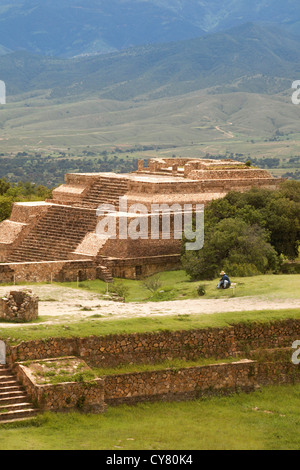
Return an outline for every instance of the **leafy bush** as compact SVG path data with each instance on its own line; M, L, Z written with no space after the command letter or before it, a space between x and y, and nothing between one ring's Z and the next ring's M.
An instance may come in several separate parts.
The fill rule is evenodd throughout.
M125 300L129 293L129 288L124 282L120 281L115 281L110 289L113 293L117 294L119 297L124 299Z
M206 294L206 290L204 286L203 285L199 285L197 289L197 292L199 296L204 296Z
M257 275L261 274L260 273L256 266L252 264L248 263L239 263L241 264L235 263L231 264L229 263L225 263L224 267L226 272L230 273L230 276L243 277L249 277Z
M155 275L150 277L144 280L143 285L146 289L153 293L155 292L162 287L162 284L161 279L159 274L157 274Z

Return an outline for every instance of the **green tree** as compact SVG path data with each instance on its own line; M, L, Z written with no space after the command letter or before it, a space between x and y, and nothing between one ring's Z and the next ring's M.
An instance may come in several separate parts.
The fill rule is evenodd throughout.
M269 233L258 225L251 225L241 219L231 218L220 220L216 225L210 225L205 231L205 240L203 249L198 251L186 251L182 257L182 263L184 268L191 278L195 280L212 279L217 277L221 269L225 269L230 275L239 276L257 274L277 269L279 261L278 255L269 242Z

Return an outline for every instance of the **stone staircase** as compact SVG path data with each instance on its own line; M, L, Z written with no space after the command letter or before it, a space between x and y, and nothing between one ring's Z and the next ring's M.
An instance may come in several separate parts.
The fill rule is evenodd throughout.
M53 204L27 236L9 255L6 262L10 263L19 262L53 261L60 260L68 260L69 256L76 248L84 238L87 232L94 231L97 224L96 211L78 207L57 205Z
M111 270L109 267L105 266L101 265L103 266L98 266L98 270L99 268L101 271L101 279L107 283L113 283L113 278Z
M119 201L119 197L124 196L128 190L128 180L120 178L114 178L112 177L108 178L102 177L94 183L89 191L86 195L82 200L80 204L82 207L86 207L97 208L101 204L113 204L114 206L118 205Z
M18 421L22 421L34 418L37 415L38 411L28 399L27 395L23 387L20 385L11 371L6 365L0 365L0 425Z

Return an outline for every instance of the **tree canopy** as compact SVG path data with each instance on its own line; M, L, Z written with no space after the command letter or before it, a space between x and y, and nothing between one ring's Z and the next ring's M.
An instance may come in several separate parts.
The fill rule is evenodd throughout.
M278 270L281 260L286 259L293 260L298 258L300 234L300 183L296 181L285 181L278 190L271 190L254 188L244 193L236 192L230 192L224 198L210 202L205 211L205 239L203 249L198 251L183 251L182 260L183 266L187 273L194 279L211 279L217 277L221 269L225 269L229 274L237 276L246 276Z
M10 217L13 202L24 201L34 201L43 200L51 197L51 190L43 186L34 184L29 182L20 182L16 184L8 182L4 177L0 181L0 222Z

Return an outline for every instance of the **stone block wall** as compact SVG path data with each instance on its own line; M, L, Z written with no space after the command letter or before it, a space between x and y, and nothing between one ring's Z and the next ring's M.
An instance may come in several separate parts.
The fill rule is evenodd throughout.
M128 363L153 363L175 358L190 360L213 357L220 359L247 353L260 348L266 348L291 347L293 341L300 339L300 320L287 320L273 323L245 325L247 324L239 324L224 328L214 328L180 331L165 331L153 333L147 333L101 336L92 336L84 338L52 338L48 340L39 340L23 342L16 346L7 344L7 358L8 362L22 361L64 356L75 356L83 358L90 365L104 367L115 366Z
M197 367L181 368L177 370L173 369L126 374L105 376L105 402L109 405L132 404L144 401L168 401L172 400L179 401L198 398L200 395L232 392L238 389L246 391L253 390L255 385L255 380L249 373L249 362L253 365L252 361L246 361L229 364L222 364Z
M34 320L38 318L38 297L32 294L32 290L24 290L22 291L12 291L8 293L4 297L0 298L0 319L13 322L28 322Z
M180 269L181 263L181 256L176 254L174 255L157 256L147 257L138 257L123 259L117 259L111 258L106 262L112 272L113 277L131 279L138 279L149 276L156 273L177 269Z
M42 385L31 390L33 386L24 375L20 377L40 407L44 409L61 409L78 407L79 403L93 406L100 396L100 404L118 405L123 403L132 404L143 401L170 400L185 400L197 398L203 395L227 394L239 391L251 391L258 387L273 384L291 384L300 382L300 368L292 363L292 343L300 337L300 320L287 320L264 324L238 324L231 327L186 331L165 332L80 338L52 338L46 341L33 341L23 342L16 346L7 343L7 362L11 365L19 362L71 356L75 356L91 367L113 367L123 364L154 364L177 358L184 360L195 360L203 357L221 359L240 356L248 358L234 362L176 369L153 370L146 372L101 376L102 382L85 390L77 383L65 383L50 387ZM17 364L18 373L22 375L22 368Z
M13 263L8 263L0 265L0 283L6 283L10 282L14 283L33 282L50 282L54 281L59 282L75 282L78 276L80 280L97 279L97 266L93 261L87 260L71 260L69 261L55 261L35 262Z
M252 391L259 387L274 384L300 383L300 368L290 362L278 363L259 363L249 360L245 360L234 363L182 368L177 370L171 369L157 371L105 376L105 401L108 405L133 404L146 401L184 401L205 396L234 393L243 391L247 392Z
M213 170L195 170L191 172L189 176L193 179L200 180L224 180L228 179L235 180L244 180L249 178L252 179L259 179L270 178L270 174L268 171L260 169L254 169L247 167L243 169L228 169L224 170L220 169Z
M9 363L45 358L66 356L70 355L79 357L85 360L90 366L109 367L129 363L152 363L161 362L168 359L178 358L190 360L206 357L224 358L236 355L237 351L234 336L234 332L232 328L227 329L212 329L138 334L124 335L94 336L83 338L52 338L46 341L39 340L23 342L16 346L7 345L7 359Z
M266 349L290 347L294 340L300 339L300 320L296 319L291 319L289 320L276 321L268 323L263 323L253 322L249 324L239 324L233 325L235 341L237 350L242 351L256 350L265 348Z
M15 368L15 372L19 381L24 385L31 399L36 405L40 409L44 411L65 411L75 409L86 412L100 413L106 410L106 406L104 400L104 379L99 378L86 382L68 382L56 384L45 384L41 385L36 383L28 368L22 364L16 364Z

